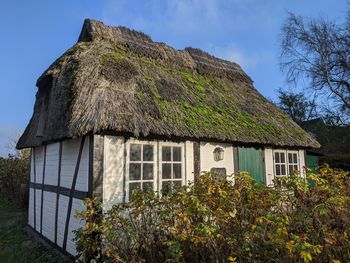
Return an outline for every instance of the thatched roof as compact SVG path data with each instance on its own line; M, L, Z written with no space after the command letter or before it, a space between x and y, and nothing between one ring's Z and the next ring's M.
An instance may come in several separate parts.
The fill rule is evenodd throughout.
M77 43L50 66L37 81L38 90L33 115L28 126L18 143L17 148L37 146L51 141L107 131L123 132L138 137L154 136L201 139L242 143L263 144L280 146L311 147L319 147L319 144L306 133L283 112L262 96L254 87L252 81L238 64L216 58L198 49L189 48L177 50L163 43L154 42L148 35L122 27L109 27L98 21L86 20Z

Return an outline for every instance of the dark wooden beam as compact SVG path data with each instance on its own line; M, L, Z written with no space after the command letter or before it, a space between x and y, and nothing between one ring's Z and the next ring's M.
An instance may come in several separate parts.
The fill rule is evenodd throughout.
M193 144L194 150L193 148L194 162L194 181L196 182L198 177L199 177L201 172L200 159L200 143L199 141L195 141Z
M33 149L33 170L34 184L36 184L36 157L35 153L36 149L35 148L31 148ZM33 215L34 217L34 228L36 231L36 189L34 186L34 203L33 207L34 211Z
M95 135L91 134L89 136L89 159L88 176L88 197L91 198L92 198L93 194L93 174L94 164L93 166L94 160L94 136Z
M63 245L63 249L66 250L68 233L72 207L73 197L75 189L77 178L79 170L80 163L84 145L85 139L85 135L81 140L78 156L76 164L75 171L73 177L72 185L70 189L68 206L64 235Z
M63 195L69 197L71 189L63 187L58 187L54 185L43 185L38 183L35 185L34 183L30 183L30 188L34 188L34 187L38 190L42 190L47 192L56 193L58 192L59 195ZM75 189L73 193L73 198L84 200L85 198L89 197L89 193L84 191L80 191Z
M45 181L45 177L46 161L46 155L47 145L44 145L44 155L43 166L42 181L42 185L44 185ZM41 190L41 206L40 223L40 232L42 235L42 226L43 210L43 204L44 192L45 191Z
M238 148L237 146L233 146L233 159L234 167L234 171L236 174L239 170L239 159Z
M56 195L56 202L55 219L55 238L54 241L56 245L57 243L57 237L58 219L58 212L59 204L60 188L61 172L62 154L62 150L63 144L61 140L59 143L59 152L58 169L58 173L57 188L55 189Z
M123 137L123 169L123 203L127 202L126 201L126 196L129 194L126 191L126 167L127 169L126 165L127 151L127 145L126 147L127 142L127 138L125 137Z
M103 184L104 162L104 136L98 135L90 135L89 148L89 197L95 197L98 201L102 201L103 197Z

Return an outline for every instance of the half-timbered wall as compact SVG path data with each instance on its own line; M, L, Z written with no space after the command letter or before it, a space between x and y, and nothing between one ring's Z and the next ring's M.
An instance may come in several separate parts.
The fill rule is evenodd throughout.
M137 173L143 177L143 171L151 164L153 175L152 179L153 189L161 192L166 184L170 180L173 187L181 181L182 185L195 181L196 176L200 176L201 172L215 170L229 175L240 170L237 146L227 143L218 143L194 141L182 141L142 140L120 136L98 135L92 135L81 138L62 141L38 147L32 149L30 179L28 224L45 239L63 251L72 255L76 254L73 231L83 226L84 222L77 220L74 216L77 210L84 209L82 202L84 198L94 196L103 201L104 209L108 209L114 204L128 201L130 196L130 172L137 167L142 167ZM289 153L298 153L298 167L304 176L304 169L305 161L304 150L290 150L265 147L264 152L265 185L273 185L273 180L276 175L275 166L276 168L275 152L284 152L287 158ZM131 147L139 148L139 159L132 157ZM151 159L147 159L144 155L151 147L153 152ZM214 153L218 148L222 153L221 158L216 159ZM143 187L143 179L137 181L134 177L131 181ZM165 175L166 171L172 176L169 180ZM180 179L175 175L181 171ZM172 153L165 157L168 150Z
M155 175L154 180L155 190L160 191L162 190L162 163L163 165L161 152L163 146L168 147L181 147L182 156L181 161L183 178L182 179L183 184L189 183L194 181L194 149L193 142L189 141L175 142L170 141L154 140L149 141L145 140L140 140L133 138L126 138L119 136L104 136L104 164L103 187L103 198L104 208L106 209L110 208L113 204L119 203L129 200L128 192L130 156L130 144L137 144L150 145L154 147L154 157L153 162Z
M183 179L185 184L195 181L195 176L199 176L200 172L209 171L213 168L224 168L228 175L234 173L234 147L230 144L197 142L189 141L175 142L171 141L155 140L148 141L131 138L125 138L121 136L104 136L104 164L103 187L103 196L104 208L108 209L114 204L123 202L128 200L129 166L130 144L135 143L141 143L154 146L155 151L154 164L157 170L155 172L156 187L157 192L162 190L162 162L161 158L162 154L162 146L172 146L181 147L182 151L182 167L184 175ZM213 158L214 148L220 147L224 149L224 159L216 162Z
M44 238L70 254L76 255L73 230L83 226L84 222L77 220L74 216L77 210L83 209L82 200L89 195L89 160L90 156L89 145L89 137L80 138L53 143L38 147L32 149L30 180L30 190L28 218L29 225Z

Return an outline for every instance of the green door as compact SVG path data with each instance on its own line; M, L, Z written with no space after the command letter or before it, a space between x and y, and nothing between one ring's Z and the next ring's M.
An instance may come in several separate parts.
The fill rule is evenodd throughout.
M317 174L318 160L318 156L312 155L310 155L306 154L306 166L311 170L307 173ZM309 185L313 186L315 183L315 181L311 179L308 178L308 181Z
M316 174L317 172L318 160L318 156L312 155L308 155L307 153L306 158L306 166L311 169L310 173Z
M238 158L239 170L248 172L254 179L257 183L262 184L264 184L264 168L263 151L264 150L251 147L238 147Z

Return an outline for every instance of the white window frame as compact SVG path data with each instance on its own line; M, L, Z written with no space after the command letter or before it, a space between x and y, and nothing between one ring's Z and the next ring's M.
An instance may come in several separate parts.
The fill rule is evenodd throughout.
M276 177L283 177L288 175L287 166L287 151L283 150L274 150L273 153L273 159L274 175ZM276 153L280 154L282 153L284 154L285 162L281 162L281 160L277 164L276 160L276 156L275 158ZM285 167L285 170L286 174L282 175L284 174L277 175L276 168L277 165L280 165L281 167L280 171L282 174L282 165L286 166Z
M290 165L297 166L297 169L296 170L300 172L300 168L299 153L298 151L287 151L287 154L286 161L288 165L287 167L288 175L291 175L293 171L296 171L295 170L294 168L292 172L289 168ZM296 154L297 156L297 161L295 164L294 160L292 163L289 163L289 154Z
M159 142L159 174L158 178L159 182L159 190L161 193L162 187L162 182L165 181L180 181L182 186L186 184L185 171L185 150L184 143L164 142ZM173 179L175 178L167 179L163 179L162 176L162 165L163 163L176 164L181 164L181 179ZM181 161L173 161L173 157L171 158L172 160L170 161L163 161L162 154L162 147L171 147L171 149L174 147L180 147L181 149ZM171 151L171 157L173 154L173 150L172 150Z
M273 150L273 166L274 176L277 177L281 177L290 176L291 172L289 169L289 165L293 165L293 166L297 165L297 171L300 171L300 160L299 151L295 150L283 150L275 149L277 150ZM275 157L275 153L284 153L285 155L285 161L284 163L278 162L280 163L276 163ZM285 175L277 175L276 172L276 165L285 165L285 169L286 173ZM290 164L289 161L289 154L296 154L297 156L297 163L294 163L294 162Z
M147 182L152 180L142 180L142 169L143 163L153 163L153 191L157 191L157 180L158 182L157 173L157 166L158 154L157 143L154 141L148 141L132 139L128 139L126 143L126 160L125 191L125 199L127 203L130 199L129 191L129 187L130 183L137 183L137 182L141 183L145 181ZM130 148L132 144L138 144L143 146L144 145L152 145L153 147L153 161L147 161L143 162L143 150L141 153L141 161L130 161ZM140 180L130 180L130 163L141 163L141 176Z

